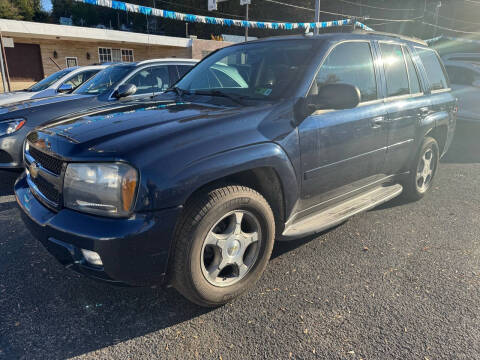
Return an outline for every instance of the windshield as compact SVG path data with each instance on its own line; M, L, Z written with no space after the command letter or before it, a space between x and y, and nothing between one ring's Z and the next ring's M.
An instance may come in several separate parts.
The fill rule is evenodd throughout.
M68 69L61 70L47 77L39 82L28 88L28 91L32 92L36 92L41 91L46 89L61 78L76 69L74 68L66 68Z
M90 95L99 95L108 92L112 91L116 84L126 76L136 66L128 65L113 65L101 71L74 91L75 94Z
M178 88L186 92L227 94L240 96L245 98L260 99L276 99L287 97L293 93L306 68L313 58L314 42L307 40L293 40L291 41L276 41L239 45L223 49L205 59L176 84Z

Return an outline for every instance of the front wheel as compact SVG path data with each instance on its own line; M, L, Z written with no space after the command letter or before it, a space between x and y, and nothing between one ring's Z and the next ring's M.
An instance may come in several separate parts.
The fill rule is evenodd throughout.
M238 296L252 286L261 276L269 260L273 246L275 230L275 223L273 213L268 203L258 192L246 187L233 185L219 188L203 193L198 193L186 206L184 214L177 230L171 268L174 287L189 300L203 306L212 307L221 305Z
M425 137L423 143L410 169L410 172L407 179L404 184L403 196L409 200L415 201L421 199L431 188L438 168L439 160L439 149L437 141L431 137Z

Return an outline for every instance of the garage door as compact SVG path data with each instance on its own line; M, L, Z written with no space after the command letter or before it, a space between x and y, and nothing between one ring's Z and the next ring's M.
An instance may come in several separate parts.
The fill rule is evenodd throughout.
M40 46L37 44L27 44L15 43L14 48L5 48L10 78L13 81L36 82L44 78L43 68L40 50Z

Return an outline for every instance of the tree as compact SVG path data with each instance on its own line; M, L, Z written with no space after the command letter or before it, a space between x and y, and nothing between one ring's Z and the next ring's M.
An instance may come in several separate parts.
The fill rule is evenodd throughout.
M0 0L0 18L5 18L10 19L31 21L35 20L44 19L48 16L42 9L40 0Z
M13 5L10 1L11 0L0 0L0 18L13 19L17 20L21 20L22 18L18 9L18 8Z

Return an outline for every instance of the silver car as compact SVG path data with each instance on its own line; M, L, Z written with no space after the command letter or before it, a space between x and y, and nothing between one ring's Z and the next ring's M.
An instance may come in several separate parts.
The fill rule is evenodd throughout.
M54 73L44 79L33 85L29 88L24 90L0 94L0 106L27 100L34 99L44 98L70 92L74 90L101 70L107 67L107 65L94 65L96 66L73 67L67 68Z
M445 68L449 76L453 93L458 99L458 121L480 122L480 54L451 54L448 56L444 57Z

